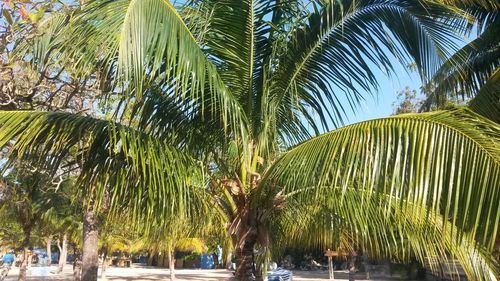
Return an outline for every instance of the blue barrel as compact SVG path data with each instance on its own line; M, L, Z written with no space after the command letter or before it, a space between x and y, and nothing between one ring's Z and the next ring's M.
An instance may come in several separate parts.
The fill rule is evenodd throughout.
M212 255L206 254L202 254L200 257L200 265L201 269L213 269L214 267L214 260Z

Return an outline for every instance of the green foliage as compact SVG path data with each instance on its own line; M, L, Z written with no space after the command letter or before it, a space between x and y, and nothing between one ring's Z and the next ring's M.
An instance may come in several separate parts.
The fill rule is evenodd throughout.
M197 190L199 186L196 165L191 158L175 148L147 135L118 124L102 120L65 113L19 112L0 112L0 121L4 130L0 142L0 146L5 146L16 135L20 135L11 147L12 154L24 158L29 156L31 161L50 171L55 171L64 159L74 154L77 160L83 163L78 184L95 197L98 202L103 202L104 194L109 191L111 213L120 213L121 208L131 208L134 214L144 216L145 220L160 217L166 220L173 214L173 210L180 210L194 216L203 212L204 201ZM29 136L29 132L35 133L36 137ZM102 188L103 185L109 186L109 190ZM20 136L21 131L25 137Z
M480 114L500 124L500 69L497 69L491 76L488 81L484 84L478 92L476 96L470 101L469 105L471 109Z
M80 77L74 72L58 63L59 58L54 52L67 37L62 31L67 24L71 14L78 5L76 1L66 1L62 2L57 0L43 1L34 0L32 1L8 1L2 4L1 9L6 21L0 20L0 109L4 110L25 109L50 110L65 110L75 112L86 112L93 108L93 99L100 94L94 90L95 78L89 77Z
M43 229L45 225L42 219L55 205L64 196L60 193L54 192L54 187L52 181L52 177L38 167L29 165L25 163L16 163L16 165L4 171L0 186L0 212L3 218L2 223L2 227L6 235L1 238L2 242L14 246L21 246L21 240L24 243L34 243L37 237L33 237L36 232Z
M342 128L312 139L294 148L281 157L266 176L268 183L276 186L273 193L265 195L269 197L280 195L287 198L284 217L272 222L280 227L278 243L289 246L287 242L305 245L341 244L338 236L347 233L351 243L374 256L387 256L404 259L415 256L424 264L426 257L437 256L444 260L450 254L458 258L469 276L482 280L488 279L488 272L499 273L498 262L491 260L490 254L493 250L498 229L499 202L498 181L500 175L499 148L500 126L465 109L456 110L420 114L400 115L385 119L364 122ZM476 268L487 268L484 273Z

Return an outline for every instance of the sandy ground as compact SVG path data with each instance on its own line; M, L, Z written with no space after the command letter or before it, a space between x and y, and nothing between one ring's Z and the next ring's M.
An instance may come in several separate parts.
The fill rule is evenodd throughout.
M133 265L131 268L123 268L109 267L106 271L106 278L99 278L99 280L122 281L140 280L144 281L157 280L169 280L169 270L165 268L150 267ZM204 280L208 281L215 280L234 280L233 276L231 272L223 269L215 270L181 269L175 271L177 280ZM294 271L294 281L328 280L328 271ZM72 266L68 264L65 268L63 274L59 275L52 273L48 276L44 277L30 275L27 280L53 281L58 280L73 280L72 275ZM13 267L5 280L8 281L16 281L20 269ZM348 280L348 273L341 271L335 271L335 280ZM357 274L354 280L366 280L364 274ZM56 267L52 266L50 271L55 272ZM31 270L30 274L36 272L36 270Z

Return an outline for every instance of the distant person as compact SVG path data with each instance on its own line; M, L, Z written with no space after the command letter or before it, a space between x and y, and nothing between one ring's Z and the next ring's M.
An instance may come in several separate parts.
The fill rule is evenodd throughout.
M15 257L13 253L11 252L9 252L4 255L3 259L2 259L4 264L13 264L15 259Z

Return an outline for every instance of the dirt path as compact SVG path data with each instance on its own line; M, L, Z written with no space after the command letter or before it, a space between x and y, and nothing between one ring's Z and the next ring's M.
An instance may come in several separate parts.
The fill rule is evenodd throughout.
M123 268L109 267L106 272L106 278L98 280L121 281L133 281L169 280L169 270L165 268L139 266L135 265L130 268ZM215 270L181 269L176 270L176 279L181 281L186 280L204 280L209 281L224 280L234 280L232 272L223 269ZM73 280L72 275L72 266L68 264L65 268L63 274L59 275L51 273L47 276L35 276L39 270L32 268L28 280L35 281L68 281ZM294 281L328 280L328 271L294 271ZM17 280L19 268L12 268L5 281L13 281ZM348 274L341 271L335 272L336 280L348 280ZM354 280L364 280L365 276L362 274L357 274ZM52 266L50 271L55 272L56 267Z

